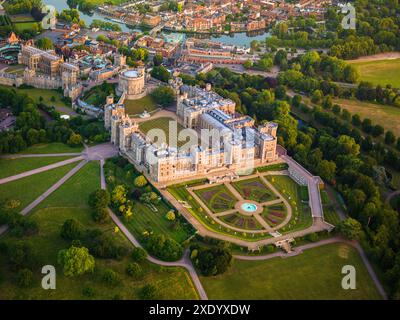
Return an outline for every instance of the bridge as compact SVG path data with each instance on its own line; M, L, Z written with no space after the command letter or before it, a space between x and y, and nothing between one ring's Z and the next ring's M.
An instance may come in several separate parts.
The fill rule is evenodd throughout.
M161 23L149 31L149 35L152 36L156 35L159 32L165 27L165 23Z

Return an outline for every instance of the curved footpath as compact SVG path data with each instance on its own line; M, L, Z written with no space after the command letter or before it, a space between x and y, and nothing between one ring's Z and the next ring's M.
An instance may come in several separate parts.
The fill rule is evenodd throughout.
M306 244L298 247L293 248L293 252L291 254L287 254L283 252L278 252L266 255L258 256L252 256L234 255L235 258L241 260L255 261L266 260L278 257L284 258L301 254L305 250L306 250L329 244L341 242L347 244L351 246L357 250L363 262L366 267L369 274L383 299L388 300L387 295L382 285L372 267L364 251L358 242L346 240L340 237L334 237L326 239L313 243Z
M151 262L162 266L175 267L182 267L186 269L189 273L191 277L199 295L202 300L208 300L207 295L193 266L190 259L189 254L189 250L186 250L183 257L180 260L172 262L168 262L160 260L149 255L147 255L147 260ZM109 214L111 218L121 231L134 246L137 247L143 248L139 242L125 226L113 212L110 208L108 208ZM101 188L106 190L106 184L104 174L104 170L103 166L104 164L104 160L100 160L101 176Z

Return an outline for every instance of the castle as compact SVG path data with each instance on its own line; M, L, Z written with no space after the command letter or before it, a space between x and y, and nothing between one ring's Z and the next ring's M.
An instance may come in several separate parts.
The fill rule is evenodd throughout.
M27 44L21 46L21 50L18 55L18 63L23 65L25 68L22 74L16 73L8 73L5 71L0 72L0 84L18 87L23 84L29 85L37 88L48 89L53 89L62 88L63 90L64 96L69 97L74 100L82 93L82 86L78 83L79 71L79 67L73 64L63 61L63 58L50 51L45 51Z
M114 104L112 97L107 100L104 117L105 127L111 131L111 142L119 147L120 151L135 164L144 168L152 179L157 182L164 182L201 175L206 175L212 171L223 170L234 170L238 171L247 169L277 160L276 148L277 144L277 123L269 122L255 128L255 121L250 117L236 113L235 104L232 100L223 98L211 90L211 84L204 89L197 87L182 85L177 89L177 100L176 117L179 124L194 133L201 133L201 139L184 148L165 144L155 143L140 130L140 126L136 121L125 114L124 106L120 103ZM206 139L202 135L204 130L214 133ZM209 143L208 139L212 140L217 132L217 144Z

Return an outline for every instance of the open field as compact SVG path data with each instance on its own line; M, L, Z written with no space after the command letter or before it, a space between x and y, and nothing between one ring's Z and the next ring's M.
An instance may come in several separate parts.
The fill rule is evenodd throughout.
M334 99L333 102L339 104L343 108L348 110L352 114L360 114L361 119L370 118L374 124L378 124L382 126L387 130L392 130L396 136L400 136L400 109L393 106L382 105L354 100L342 99Z
M42 154L63 153L79 153L83 150L83 146L75 147L70 147L69 145L61 143L55 142L51 143L48 143L36 144L27 148L21 152L19 153L22 154Z
M400 88L400 59L383 59L385 60L365 61L360 61L354 60L349 62L357 68L361 76L361 80L370 82L376 85L386 86L387 84L391 84L395 87Z
M39 157L28 158L4 159L0 159L0 178L3 178L15 175L20 173L38 168L45 166L71 158L72 157L64 156L62 157L45 157L37 158Z
M149 112L156 110L158 108L156 103L150 95L149 95L137 100L125 100L124 104L125 106L126 113L130 115L138 115L144 112L145 110Z
M79 221L85 228L98 229L113 239L118 244L131 249L131 245L121 232L115 233L114 225L111 221L101 224L96 223L92 220L90 210L87 206L87 196L100 186L99 164L95 162L90 162L73 177L44 201L40 208L33 213L32 218L39 224L39 234L21 239L31 244L38 261L32 270L34 274L34 284L30 287L21 289L15 285L15 273L11 272L7 266L4 256L0 255L0 273L4 276L0 293L0 299L138 299L141 288L146 284L153 283L159 288L161 299L198 299L198 295L187 272L181 268L165 268L146 262L141 263L143 276L136 279L128 276L124 271L130 260L129 256L121 260L96 258L96 267L94 273L72 278L64 276L57 262L57 254L59 250L69 247L69 243L60 237L60 229L65 220L73 218ZM57 267L57 290L43 290L40 285L41 274L39 269L47 263ZM117 273L121 282L116 286L107 285L101 278L105 269L111 269ZM18 240L7 234L2 240L14 241ZM90 296L85 295L83 290L90 290L94 293ZM85 176L85 182L82 181L82 176Z
M73 163L68 165L67 165L17 180L4 184L0 185L0 202L9 199L15 199L20 201L21 203L17 210L21 210L34 200L49 188L66 174L79 163Z
M300 255L283 259L279 257L262 261L253 261L235 260L231 269L223 275L212 277L201 277L202 283L210 299L305 299L309 300L316 299L341 299L345 300L360 299L377 299L381 298L364 265L357 251L353 248L345 244L330 244L304 251ZM341 283L343 276L341 270L344 265L353 265L357 272L357 290L342 290Z
M166 143L170 146L176 147L176 144L179 148L189 141L189 137L184 141L179 141L178 138L181 131L185 129L181 124L177 122L173 119L168 117L161 117L159 118L151 119L147 121L141 122L139 125L140 130L146 135L151 129L157 129L161 130L165 135ZM170 138L170 124L174 129L174 126L177 126L177 130L176 143L172 141L168 143ZM156 144L163 142L158 139L163 138L163 136L157 137ZM197 143L197 139L193 140L191 139ZM186 131L190 132L189 130Z
M292 217L288 223L288 224L281 228L279 231L284 234L290 232L305 229L312 225L312 221L311 212L308 204L301 202L307 200L308 194L303 187L299 185L293 180L288 176L284 175L280 175L272 176L268 175L264 177L266 177L278 190L288 201L292 208Z
M100 167L97 161L89 162L67 181L57 190L48 197L43 203L38 206L39 209L50 207L88 207L87 201L91 192L100 187Z

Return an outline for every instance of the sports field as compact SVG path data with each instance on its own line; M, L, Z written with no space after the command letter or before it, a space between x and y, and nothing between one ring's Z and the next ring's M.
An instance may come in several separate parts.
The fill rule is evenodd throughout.
M380 85L385 86L389 83L395 87L400 88L400 59L384 59L386 60L364 61L351 61L350 63L354 65L358 70L361 76L361 80L370 82L376 85Z

